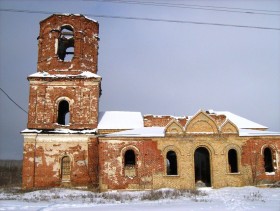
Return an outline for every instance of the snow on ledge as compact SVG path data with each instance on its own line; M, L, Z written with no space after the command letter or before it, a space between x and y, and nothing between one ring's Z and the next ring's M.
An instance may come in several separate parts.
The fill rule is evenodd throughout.
M46 72L37 72L33 74L29 75L29 77L37 77L54 78L71 78L69 77L74 78L72 77L79 78L100 78L102 77L98 75L88 71L85 71L81 73L76 75L64 74L50 74Z
M28 129L24 129L26 130L21 131L21 133L38 133L36 134L42 133L46 133L63 134L95 134L97 131L97 129L93 129L77 130L73 130L69 129L59 128L60 129L48 130L43 131L45 130Z
M266 175L275 175L275 172L265 172Z
M106 137L164 137L164 135L165 127L141 127L143 128L139 128L131 130L127 130L119 132L108 134L104 136Z
M31 129L25 129L20 132L22 133L41 133L42 131L43 130Z
M242 136L240 137L245 136L280 136L280 132L264 131L259 130L245 129L239 129L239 136Z

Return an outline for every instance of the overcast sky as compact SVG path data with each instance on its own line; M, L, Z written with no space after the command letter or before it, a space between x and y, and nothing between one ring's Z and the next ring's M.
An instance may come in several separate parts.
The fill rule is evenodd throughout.
M266 126L273 131L280 131L280 30L222 26L161 21L133 20L89 16L99 21L100 27L99 69L98 73L102 78L102 94L100 102L100 111L109 110L138 111L147 114L193 115L200 109L226 110ZM280 1L274 0L232 0L176 1L146 0L140 2L155 2L149 5L139 4L117 3L88 0L32 1L21 0L17 1L6 1L0 0L0 9L10 9L36 11L43 11L52 13L78 13L90 15L97 15L131 17L172 20L206 23L216 23L228 25L256 26L263 28L273 28L280 29ZM29 84L26 79L28 75L36 72L37 54L37 37L39 33L39 22L49 16L48 14L24 12L14 12L0 11L0 85L23 109L28 110L28 92ZM27 114L21 110L0 91L0 159L21 159L23 138L19 132L27 127ZM232 8L255 9L248 13L239 9L234 12ZM161 2L172 4L168 6L157 6ZM199 9L191 5L205 6Z

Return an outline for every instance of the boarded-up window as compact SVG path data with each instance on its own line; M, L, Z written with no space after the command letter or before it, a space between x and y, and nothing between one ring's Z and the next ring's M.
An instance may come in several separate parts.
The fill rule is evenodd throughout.
M69 156L64 156L61 161L61 176L62 180L70 180L70 160Z

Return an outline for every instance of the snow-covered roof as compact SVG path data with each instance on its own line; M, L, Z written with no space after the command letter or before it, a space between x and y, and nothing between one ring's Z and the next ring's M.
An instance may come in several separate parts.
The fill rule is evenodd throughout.
M213 110L209 111L211 114L224 115L240 129L267 129L267 127L254 122L247 119L239 116L227 111L214 111Z
M105 135L107 137L164 137L165 134L164 133L165 127L141 127L143 128L139 128L131 130L127 130L119 132L117 132Z
M143 118L141 112L137 112L119 111L107 111L105 112L100 112L99 115L99 120L98 129L132 129L145 127L144 126Z
M88 71L84 71L79 74L75 75L65 74L50 74L47 72L37 72L33 74L29 75L29 77L38 77L55 78L74 78L72 77L81 78L100 78L102 77L98 75Z
M280 132L265 131L257 130L243 129L239 129L239 136L244 136L242 137L247 136L280 136Z

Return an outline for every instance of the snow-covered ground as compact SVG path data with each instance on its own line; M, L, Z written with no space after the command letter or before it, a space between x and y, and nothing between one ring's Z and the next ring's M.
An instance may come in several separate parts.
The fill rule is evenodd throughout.
M162 189L155 191L125 192L117 192L95 193L88 191L56 188L47 190L39 190L31 192L22 192L18 189L13 188L8 190L6 189L0 189L0 210L43 210L45 211L58 210L62 211L67 210L92 210L90 211L99 210L105 211L114 210L135 210L159 210L163 211L170 210L196 210L249 210L259 210L280 211L280 188L267 188L245 187L239 188L223 188L219 189L201 188L197 191L181 191L170 189Z

